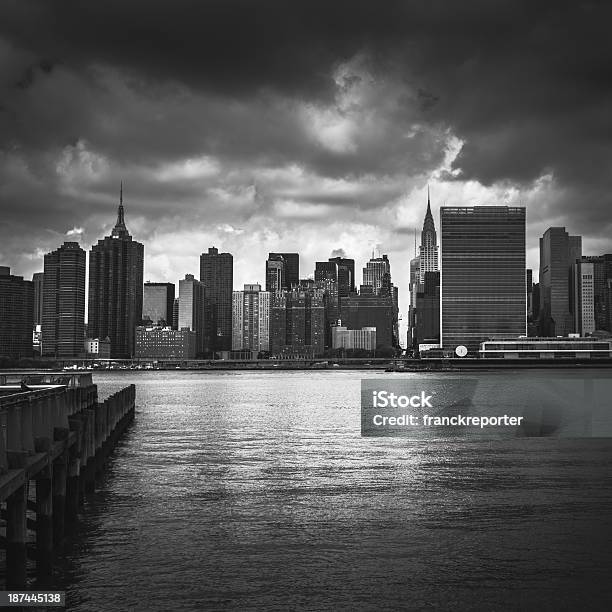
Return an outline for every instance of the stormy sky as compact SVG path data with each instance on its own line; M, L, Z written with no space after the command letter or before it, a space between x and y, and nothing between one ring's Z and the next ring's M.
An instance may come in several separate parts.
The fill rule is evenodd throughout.
M86 251L114 225L120 180L124 183L126 223L133 236L145 244L145 279L176 282L186 273L199 274L198 255L212 245L234 254L236 289L246 282L263 282L267 251L299 251L302 278L312 274L314 263L342 250L361 268L374 251L388 254L404 317L408 304L408 263L414 252L414 228L421 229L429 183L436 225L440 205L518 204L528 207L528 265L538 269L537 239L550 225L564 225L572 233L582 234L585 255L612 251L612 45L609 33L612 11L606 2L437 1L205 0L110 0L94 3L75 0L4 0L0 5L0 263L27 277L42 268L42 255L67 240L78 240Z

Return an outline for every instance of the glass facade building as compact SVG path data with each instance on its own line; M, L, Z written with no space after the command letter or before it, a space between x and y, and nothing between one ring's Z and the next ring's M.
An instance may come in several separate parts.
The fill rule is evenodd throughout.
M542 335L551 337L558 336L565 336L575 331L574 318L573 267L577 260L582 257L581 236L570 236L564 227L550 227L540 239L540 271L539 275L540 291L540 324Z
M526 335L526 262L525 241L526 215L524 207L493 206L477 206L473 207L444 207L440 208L441 246L441 342L445 354L454 354L457 346L466 346L469 356L477 356L480 343L488 339Z
M148 282L144 284L142 320L149 321L155 326L159 325L168 326L172 324L173 308L175 296L175 285L172 283L156 283Z

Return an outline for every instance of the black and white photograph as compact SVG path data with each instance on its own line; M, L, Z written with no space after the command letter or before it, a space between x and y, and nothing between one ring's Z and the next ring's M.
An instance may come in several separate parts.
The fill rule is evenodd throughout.
M0 607L34 610L109 611L596 611L612 610L612 7L605 0L554 1L280 0L0 0Z

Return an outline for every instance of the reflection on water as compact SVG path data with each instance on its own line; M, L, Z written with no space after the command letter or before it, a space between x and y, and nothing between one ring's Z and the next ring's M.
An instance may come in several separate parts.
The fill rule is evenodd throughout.
M95 374L102 395L135 381L139 408L135 424L118 448L101 487L85 507L78 530L66 545L66 556L57 569L57 586L68 589L67 600L73 610L366 609L573 609L610 597L612 514L612 441L529 439L489 442L446 440L416 442L400 438L361 438L360 433L360 378L381 373L341 372L263 372L251 373L133 372Z

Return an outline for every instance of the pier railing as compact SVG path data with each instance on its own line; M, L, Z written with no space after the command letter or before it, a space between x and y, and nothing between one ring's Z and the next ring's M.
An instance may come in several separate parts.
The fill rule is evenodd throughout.
M122 434L135 416L135 385L128 386L99 403L91 373L75 374L0 374L0 500L6 533L0 540L6 548L6 588L24 588L27 584L27 558L36 558L39 577L48 577L53 550L63 540L65 523L76 520L79 505L87 493L95 489L95 477L101 473L108 457ZM29 526L36 532L36 545L34 549L29 548L27 534ZM36 512L35 522L27 518L27 509ZM29 499L32 492L34 500Z

